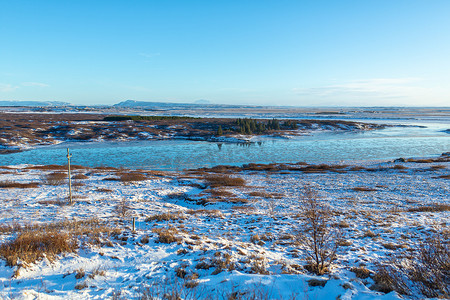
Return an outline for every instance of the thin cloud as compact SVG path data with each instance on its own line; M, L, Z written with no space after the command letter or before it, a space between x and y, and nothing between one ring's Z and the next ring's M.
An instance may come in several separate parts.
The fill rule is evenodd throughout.
M36 82L25 82L21 83L22 86L29 87L49 87L49 85L44 83Z
M19 86L15 86L11 84L0 83L0 92L12 92L19 88Z
M149 62L155 57L160 56L160 53L146 53L143 52L139 53L139 55L145 58L145 62Z
M356 80L338 84L307 88L299 88L293 89L294 93L301 96L309 96L331 98L329 97L362 98L378 98L382 99L391 98L405 98L416 97L424 94L430 90L418 85L422 79L417 78L377 78L379 79Z

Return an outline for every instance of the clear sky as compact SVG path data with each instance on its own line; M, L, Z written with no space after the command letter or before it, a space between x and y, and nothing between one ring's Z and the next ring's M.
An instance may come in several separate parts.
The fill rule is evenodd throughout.
M75 0L0 0L0 100L32 100L65 101L77 104L112 104L129 99L146 101L190 102L205 98L213 103L312 106L342 105L347 106L394 106L399 105L450 106L450 0L444 0L242 0L127 1Z

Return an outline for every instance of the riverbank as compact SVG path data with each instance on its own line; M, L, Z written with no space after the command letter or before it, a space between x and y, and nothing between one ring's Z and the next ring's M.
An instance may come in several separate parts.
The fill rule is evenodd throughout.
M184 139L217 142L239 143L251 142L252 138L263 135L276 136L296 136L324 130L342 132L360 131L380 129L385 127L385 125L348 121L330 120L298 120L252 119L206 118L179 117L167 116L127 116L115 116L100 114L67 113L63 114L11 113L0 113L0 150L0 154L4 154L31 149L39 145L52 145L64 142L123 141Z
M249 164L241 167L223 166L179 172L168 172L101 167L95 168L73 166L73 205L67 204L67 185L63 166L0 166L0 196L3 202L0 217L0 252L5 255L4 247L28 232L33 232L33 236L44 239L45 234L64 233L70 246L60 254L42 253L35 262L32 255L8 260L9 267L3 258L0 263L0 297L7 299L51 298L56 299L107 299L113 297L126 299L177 292L189 299L220 298L226 299L235 294L247 299L260 298L293 299L291 297L325 299L393 299L422 297L421 293L431 293L412 281L405 269L423 266L417 255L427 244L427 238L441 238L448 246L450 156L446 153L439 157L353 164ZM315 274L308 259L308 246L302 242L307 222L302 209L302 200L312 198L328 207L327 230L332 234L339 227L340 237L331 235L329 242L337 246L336 259L331 261L322 275ZM409 294L400 297L396 292Z

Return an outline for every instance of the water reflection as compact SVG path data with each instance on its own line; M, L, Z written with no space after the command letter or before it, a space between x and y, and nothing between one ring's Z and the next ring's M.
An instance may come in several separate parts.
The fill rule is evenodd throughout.
M350 160L389 159L401 157L440 155L441 153L450 151L450 135L437 130L404 127L370 132L336 133L325 132L307 136L301 136L290 139L279 139L261 138L253 143L213 143L197 141L177 140L146 141L95 143L68 143L52 146L43 147L24 152L0 155L0 165L37 164L66 164L66 148L70 147L73 155L72 159L74 164L90 166L107 166L156 169L161 170L178 170L223 164L232 165L240 165L250 163L295 162L301 161L312 162Z

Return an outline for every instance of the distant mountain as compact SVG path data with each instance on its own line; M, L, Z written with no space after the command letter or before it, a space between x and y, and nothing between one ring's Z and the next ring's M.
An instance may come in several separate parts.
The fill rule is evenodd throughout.
M207 100L198 100L193 103L183 103L161 102L149 102L143 101L129 100L128 100L120 102L112 106L119 107L141 107L150 108L148 107L157 108L178 108L183 107L183 108L202 105L211 105L209 101Z
M29 106L33 107L38 106L42 106L46 107L51 106L51 107L58 106L67 106L71 105L71 104L67 102L53 101L0 101L0 106Z
M211 104L211 101L204 99L201 99L194 101L194 104Z
M127 100L119 103L113 105L113 106L118 107L153 107L170 106L179 105L174 103L154 102L139 101L133 100Z
M248 108L261 108L265 106L246 105L226 104L217 104L207 103L210 101L201 99L196 101L193 103L180 103L158 102L149 102L143 101L129 100L123 101L112 106L114 107L121 108L139 108L147 110L175 110L198 109L214 110L220 108L232 109L233 108L241 108L245 107Z

